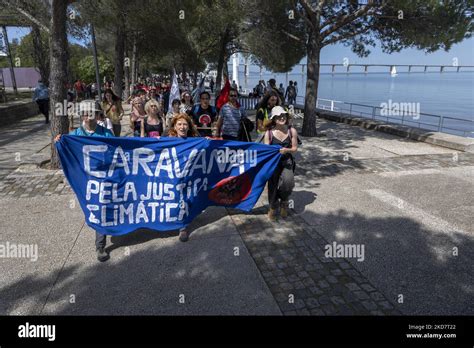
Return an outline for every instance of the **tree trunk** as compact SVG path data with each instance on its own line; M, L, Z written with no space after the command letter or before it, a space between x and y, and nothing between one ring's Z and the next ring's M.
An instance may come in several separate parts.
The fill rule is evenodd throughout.
M217 67L217 73L215 87L215 94L216 98L217 96L220 92L222 87L222 71L224 66L226 53L226 49L228 41L229 30L227 28L222 38Z
M92 41L93 54L95 71L96 83L96 87L97 97L99 101L101 100L102 96L102 90L100 80L100 76L98 58L96 41L94 25L93 27L92 23L90 29Z
M217 68L217 73L215 85L215 96L217 97L221 90L222 78L222 71L224 63L224 57L220 55L219 58Z
M130 94L130 45L129 40L126 39L125 42L125 49L124 47L125 52L124 77L124 81L125 83L123 95L124 96L124 100L127 100Z
M302 131L302 135L312 137L317 135L316 122L316 103L318 92L319 79L320 61L320 52L321 48L316 36L312 33L307 48L307 75L305 99L304 112L304 117Z
M137 81L137 48L136 37L136 33L133 34L132 54L131 71L131 83L134 87Z
M193 89L196 89L197 85L198 73L197 69L197 65L195 62L193 70L194 78L193 85Z
M140 66L140 64L138 60L138 56L137 54L136 67L136 72L135 70L136 76L136 82L138 83L139 78L140 76L139 72Z
M183 85L185 85L187 72L187 68L184 62L185 62L186 57L185 54L182 54L182 70L181 74L183 83Z
M50 70L48 53L48 47L45 46L42 40L40 30L37 25L32 25L33 42L34 50L34 59L35 63L38 68L42 80L45 84L49 84L49 78Z
M124 74L124 68L123 70L124 62L125 38L125 33L124 22L121 18L119 23L118 23L116 31L115 54L115 66L114 87L114 91L116 95L122 98L122 94L123 88L122 86Z
M9 43L8 38L6 26L1 26L2 30L7 53L9 61L10 69L10 73L12 85L15 95L19 94L18 93L14 68L13 58L11 50L11 47Z
M67 101L66 95L67 71L67 53L68 47L66 29L67 2L62 0L52 0L51 4L52 12L50 35L50 59L51 67L49 84L50 94L50 107L51 133L52 137L51 146L51 168L57 169L60 165L58 154L53 139L58 134L64 134L68 133L68 125L67 110L63 107L54 107L57 105L65 105Z
M126 67L125 65L125 85L124 96L124 100L126 100L129 98L130 94L130 68L128 64ZM128 58L128 54L127 52L127 56Z
M223 72L223 76L230 80L229 75L229 71L228 67L229 63L229 58L226 53L224 59Z

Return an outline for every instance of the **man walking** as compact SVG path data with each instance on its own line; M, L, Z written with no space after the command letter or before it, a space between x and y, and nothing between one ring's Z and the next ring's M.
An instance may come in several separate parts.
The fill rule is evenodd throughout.
M296 101L296 89L294 85L293 86L293 81L289 81L289 85L286 90L285 95L285 100L287 97L288 103L288 105L294 105Z
M236 89L232 88L229 91L229 101L224 105L220 111L220 116L217 123L217 133L218 135L222 133L222 138L226 140L238 140L238 136L240 127L241 120L245 115L244 109L239 107L237 101L238 94Z
M48 87L41 81L43 80L39 80L38 83L37 87L35 89L33 97L33 101L36 102L39 108L40 112L44 115L46 120L45 123L48 124L49 122L49 92Z
M276 80L272 78L268 81L269 83L267 87L267 92L275 91L279 96L280 101L280 105L284 103L284 96L277 87L276 84Z

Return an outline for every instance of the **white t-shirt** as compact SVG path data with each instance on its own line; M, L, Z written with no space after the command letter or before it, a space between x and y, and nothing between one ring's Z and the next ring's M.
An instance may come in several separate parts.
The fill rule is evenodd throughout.
M113 126L111 120L109 118L105 118L105 120L103 121L97 121L97 124L110 130L113 131Z

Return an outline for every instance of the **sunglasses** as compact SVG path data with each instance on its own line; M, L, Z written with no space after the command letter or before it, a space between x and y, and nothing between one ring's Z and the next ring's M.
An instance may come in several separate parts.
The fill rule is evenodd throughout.
M229 94L229 97L237 97L237 95L235 94Z

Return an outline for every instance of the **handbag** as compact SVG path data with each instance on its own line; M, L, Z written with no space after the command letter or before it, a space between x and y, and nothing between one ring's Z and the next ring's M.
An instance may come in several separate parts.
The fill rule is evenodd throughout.
M252 122L246 117L242 117L240 123L239 131L238 136L238 140L241 141L251 142L252 141L250 133L254 128L254 126Z

